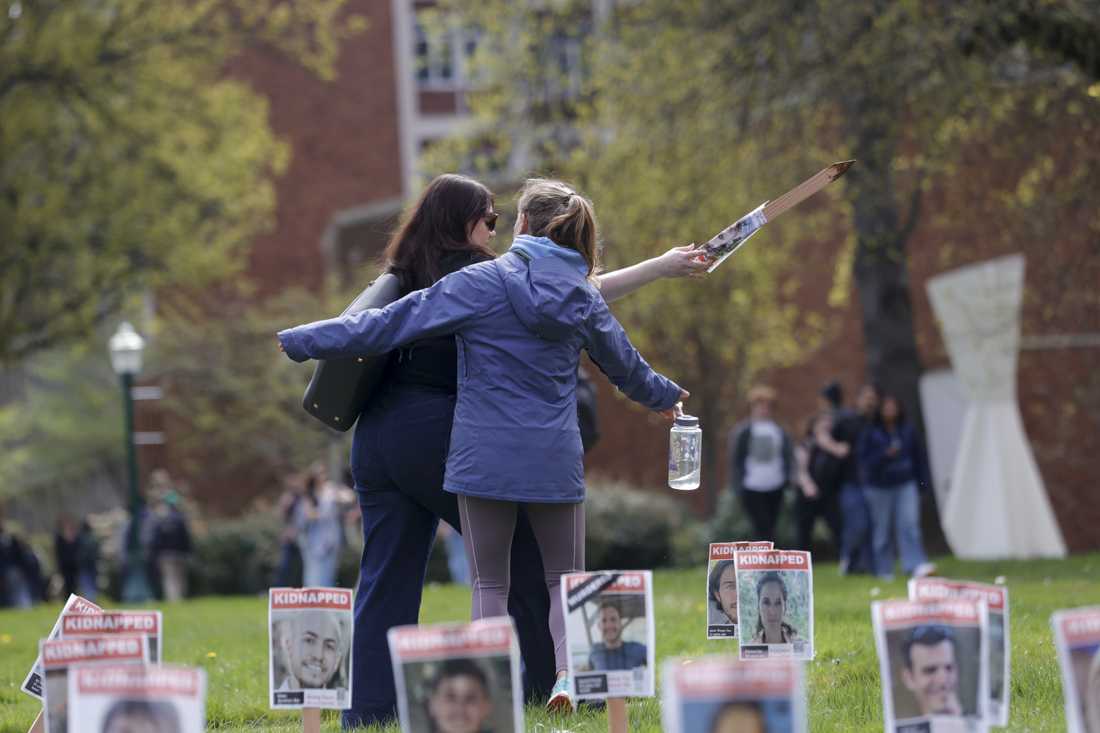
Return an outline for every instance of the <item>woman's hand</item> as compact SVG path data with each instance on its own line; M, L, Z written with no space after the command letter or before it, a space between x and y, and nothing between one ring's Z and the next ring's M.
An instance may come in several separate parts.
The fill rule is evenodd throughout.
M277 339L278 348L280 352L285 353L285 350L282 341Z
M672 407L665 410L657 411L659 415L670 421L675 419L676 416L683 415L683 410L682 401L690 397L690 393L686 390L681 390L680 400Z
M700 250L695 249L695 245L691 244L673 248L656 258L662 277L671 278L688 276L699 277L704 276L713 259Z

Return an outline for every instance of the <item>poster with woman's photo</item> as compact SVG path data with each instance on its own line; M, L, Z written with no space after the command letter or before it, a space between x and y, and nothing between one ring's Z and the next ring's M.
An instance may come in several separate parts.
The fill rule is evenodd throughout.
M76 665L86 666L104 664L128 664L143 665L148 662L148 647L144 636L112 634L108 636L95 636L66 639L44 640L40 641L40 655L43 667L44 694L43 707L45 719L45 732L50 733L66 733L69 727L70 707L68 696L69 678L77 669Z
M977 600L984 599L987 607L988 621L989 690L988 718L992 725L1007 726L1009 717L1010 653L1008 588L1000 585L927 577L910 579L908 588L910 600L933 601L961 598Z
M654 695L655 640L652 593L652 575L650 571L602 571L587 573L575 573L564 576L561 585L562 601L565 612L569 674L573 681L575 697L579 699L600 699Z
M1100 733L1100 605L1056 612L1051 620L1062 675L1064 700L1068 733Z
M162 658L162 615L160 611L142 611L103 611L99 613L66 613L62 615L60 638L72 638L115 634L130 635L140 635L146 638L149 664L158 664Z
M872 618L881 674L885 728L888 733L935 733L939 731L985 731L990 721L987 713L989 694L987 612L985 600L959 599L944 601L921 601L891 600L872 603Z
M739 550L772 550L774 545L769 541L741 541L714 543L709 544L706 600L707 616L707 639L738 638L737 616L738 598L734 553Z
M665 662L662 669L662 709L663 729L664 733L807 733L806 703L802 675L802 663L794 660L742 661L731 655L716 655L693 659L673 659Z
M814 655L813 634L813 593L811 553L806 551L765 550L761 551L736 551L734 556L738 589L738 618L741 659L812 659Z
M350 589L313 587L309 588L270 588L269 593L269 681L270 707L277 709L324 708L333 709L346 709L350 707L353 593Z
M518 733L524 732L523 691L518 643L510 616L483 619L467 624L449 624L395 627L387 633L396 686L401 730L405 733L433 732Z
M51 640L59 638L61 629L61 618L66 613L100 613L104 610L97 605L78 595L70 594L61 612L58 616L47 638ZM20 689L25 693L39 700L43 700L41 657L35 660Z
M147 666L111 666L76 667L69 676L68 693L70 704L70 719L68 733L202 733L205 729L206 674L202 669L169 665Z

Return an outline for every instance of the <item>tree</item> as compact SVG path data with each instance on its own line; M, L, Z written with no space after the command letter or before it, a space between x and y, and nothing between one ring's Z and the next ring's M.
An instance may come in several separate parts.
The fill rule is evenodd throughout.
M1090 104L1088 72L1096 66L1100 9L1086 2L915 3L902 0L850 3L833 0L764 2L705 0L599 4L589 32L579 18L590 18L593 4L563 2L526 6L456 0L449 7L486 33L481 52L487 88L473 96L473 108L504 151L515 150L515 139L533 140L536 164L580 180L597 200L610 244L625 250L662 236L703 237L757 203L764 193L778 192L832 159L857 158L859 162L835 188L845 205L811 206L752 242L703 289L672 288L640 294L628 307L635 334L663 337L659 363L704 382L708 373L738 377L792 359L809 345L790 324L816 330L812 315L784 311L784 276L795 268L793 255L824 239L846 239L836 270L824 270L844 292L850 277L859 298L868 376L900 396L917 416L920 368L910 300L907 245L918 224L970 214L963 205L929 216L925 201L938 176L954 173L953 156L967 144L996 144L1029 99L1072 99L1075 106ZM546 96L557 70L546 50L572 34L586 38L583 88L574 95ZM1014 222L1040 207L1032 201L1015 211L1010 195L1001 214ZM760 332L777 337L774 342L754 340ZM696 328L700 346L685 346ZM708 390L706 409L721 393ZM1083 165L1073 176L1096 170ZM769 325L754 332L759 318Z
M38 0L12 4L0 19L0 259L0 363L12 364L38 351L86 336L94 325L116 314L130 294L169 285L200 286L239 267L245 246L269 225L274 206L273 177L284 169L289 151L269 129L265 99L225 75L226 62L247 48L261 46L287 54L321 76L331 76L340 41L364 27L361 17L345 17L343 0L298 3L287 0Z

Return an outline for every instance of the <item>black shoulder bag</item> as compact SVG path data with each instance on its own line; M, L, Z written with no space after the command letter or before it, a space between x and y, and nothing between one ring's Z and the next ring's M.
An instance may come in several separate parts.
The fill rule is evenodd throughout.
M327 426L339 431L346 431L352 426L376 389L384 373L390 354L347 357L318 361L303 398L304 409ZM400 285L397 277L390 273L384 273L374 280L340 315L356 313L366 309L383 307L397 300L401 295Z

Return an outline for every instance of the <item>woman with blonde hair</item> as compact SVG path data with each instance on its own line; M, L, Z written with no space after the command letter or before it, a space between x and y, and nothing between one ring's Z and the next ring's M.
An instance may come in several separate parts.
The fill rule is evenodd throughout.
M572 709L566 670L564 619L558 591L561 575L584 568L584 488L581 440L577 423L576 377L582 348L626 396L671 418L675 404L689 395L676 384L653 371L629 341L592 280L598 271L597 224L591 203L562 182L532 178L521 191L513 247L501 258L464 267L386 307L280 331L280 345L293 360L383 353L417 340L454 332L458 351L458 391L443 488L457 496L462 531L473 574L473 619L506 615L510 576L510 549L518 514L522 512L534 531L544 568L557 675L550 707Z

